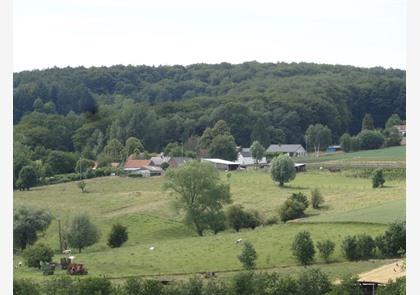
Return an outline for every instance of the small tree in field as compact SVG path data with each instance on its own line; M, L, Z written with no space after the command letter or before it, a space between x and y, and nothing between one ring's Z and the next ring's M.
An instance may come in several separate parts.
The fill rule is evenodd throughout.
M335 243L330 240L326 239L328 240L318 241L317 243L317 247L319 251L320 255L327 264L329 262L329 258L334 251L335 247Z
M37 244L28 248L23 252L23 256L28 267L35 267L40 268L40 262L51 262L54 255L54 254L53 250L49 247L41 243Z
M375 170L372 180L373 189L374 188L382 187L385 182L384 176L383 175L383 171L382 169L379 169Z
M300 192L298 193L293 193L282 205L279 210L280 216L281 221L286 222L286 221L294 219L303 217L305 209L309 206L309 203L305 195L304 195Z
M251 146L250 148L252 157L256 160L256 165L258 166L259 163L262 159L263 158L265 149L264 148L260 143L259 141L254 141Z
M296 175L296 170L295 170L293 161L288 157L289 156L279 155L271 162L271 173L272 179L277 182L279 182L280 187L284 186L284 183L288 182L294 179Z
M313 260L315 252L315 249L309 232L305 231L298 233L295 237L293 242L292 247L293 254L301 264L305 266L310 264Z
M79 182L78 181L77 185L81 190L82 193L85 193L86 191L86 184L83 180Z
M90 220L89 216L85 212L74 217L71 223L67 236L67 240L70 246L78 249L80 254L82 249L88 246L95 244L99 240L100 234L98 229Z
M324 202L324 199L319 189L317 188L315 188L315 189L311 191L311 203L313 208L315 209L319 209Z
M28 190L30 190L30 188L36 185L37 181L37 177L35 169L31 166L25 166L20 170L19 174L19 178L18 178L21 188Z
M255 261L257 258L257 254L252 244L248 241L247 240L244 244L244 247L242 252L238 257L239 261L243 264L244 268L248 270L253 269L255 266Z
M128 240L128 238L127 227L124 226L118 223L113 225L112 229L108 238L108 245L112 248L119 247Z

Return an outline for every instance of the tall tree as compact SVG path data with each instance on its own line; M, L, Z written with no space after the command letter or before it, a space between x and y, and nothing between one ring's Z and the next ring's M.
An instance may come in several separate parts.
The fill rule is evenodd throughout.
M291 160L289 156L284 155L280 155L278 156L272 160L271 165L271 171L270 169L272 180L279 182L280 187L284 186L284 183L288 182L294 179L296 175L296 170L295 170L293 161Z
M233 161L237 159L237 155L236 146L233 136L225 134L226 135L219 135L217 136L213 139L208 152L210 157L215 158L219 158L227 160Z
M402 121L398 114L392 114L388 119L386 122L385 127L385 129L388 129L393 127L402 123Z
M306 140L309 146L312 146L317 156L319 156L319 152L321 148L324 148L328 146L331 142L332 138L331 131L328 127L318 123L319 124L311 125L309 126L305 134Z
M185 219L186 223L192 225L198 234L202 236L205 229L210 228L209 219L209 215L216 215L222 210L223 204L231 203L231 196L229 186L221 181L218 171L214 167L207 163L202 163L194 160L176 169L169 169L165 175L165 179L164 188L175 192L178 203L185 212Z
M250 148L252 157L256 160L256 164L257 166L262 159L264 155L265 150L263 146L257 141L254 141L251 146Z
M366 113L362 121L362 130L374 130L375 128L374 124L374 120L371 114L367 113Z
M268 128L268 127L261 118L259 119L258 119L253 128L251 135L251 141L253 142L258 141L262 146L266 148L269 146L270 142L270 134Z
M80 254L83 248L90 246L94 244L99 240L100 236L100 232L98 228L91 221L89 216L85 213L80 213L73 218L69 229L66 235L67 240L70 246L78 249Z

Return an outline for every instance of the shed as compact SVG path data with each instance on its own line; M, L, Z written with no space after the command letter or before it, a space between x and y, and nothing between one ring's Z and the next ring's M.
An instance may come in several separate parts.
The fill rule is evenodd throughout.
M342 149L341 145L330 145L332 146L328 146L326 150L326 152L334 152L341 151Z
M183 165L192 160L192 158L188 157L171 157L168 163L170 167L178 167Z
M204 158L200 161L204 162L208 162L211 163L214 167L220 170L225 170L223 171L230 170L234 170L238 169L239 165L239 163L234 162L221 159L213 158Z
M238 156L236 162L237 163L241 166L244 167L248 166L255 165L256 161L252 156L250 149L251 148L241 148L240 150L239 148ZM263 157L259 162L260 166L261 164L263 165L267 163L266 157Z
M295 163L294 165L296 172L302 172L306 171L306 164L302 163Z

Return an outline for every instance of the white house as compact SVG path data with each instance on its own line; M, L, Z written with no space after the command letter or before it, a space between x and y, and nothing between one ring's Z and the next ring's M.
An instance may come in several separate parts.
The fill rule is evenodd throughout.
M221 159L211 158L204 158L200 160L203 162L208 162L212 164L215 168L222 170L234 170L238 169L239 165L239 163L234 162Z
M236 161L239 165L244 167L254 165L256 164L256 160L253 158L251 153L250 148L241 148L238 153L238 157ZM266 157L263 157L259 162L259 164L267 164L267 162Z
M298 144L284 144L280 145L276 144L272 144L267 148L266 152L269 153L287 154L292 157L304 156L306 155L306 151L304 147L302 145Z

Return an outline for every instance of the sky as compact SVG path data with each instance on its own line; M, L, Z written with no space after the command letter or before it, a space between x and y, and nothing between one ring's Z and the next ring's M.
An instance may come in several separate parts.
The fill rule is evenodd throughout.
M229 0L193 1L179 0L173 1L103 0L14 0L13 40L13 71L72 66L109 66L117 64L148 65L163 65L230 62L235 64L247 61L270 62L307 62L351 65L365 67L406 68L406 2L402 0L263 0L245 1Z

